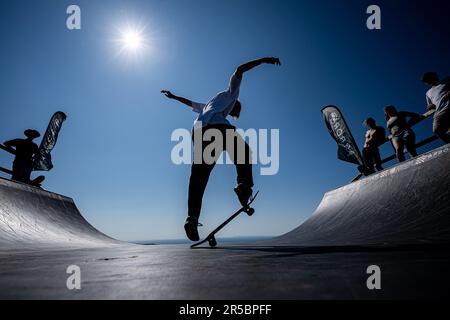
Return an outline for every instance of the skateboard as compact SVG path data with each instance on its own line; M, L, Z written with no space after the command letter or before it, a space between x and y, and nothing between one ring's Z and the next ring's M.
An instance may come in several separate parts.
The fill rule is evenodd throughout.
M192 245L191 244L191 248L195 248L203 244L204 243L208 242L210 247L214 249L217 245L217 242L215 238L215 234L219 232L222 229L230 222L240 214L243 212L246 212L248 216L252 216L254 214L255 210L249 206L255 201L255 200L259 193L259 191L257 191L254 196L250 198L248 203L247 206L241 208L215 229L203 240Z
M44 183L45 178L46 177L41 175L34 179L30 181L30 183L31 185L36 187L41 188L43 181Z

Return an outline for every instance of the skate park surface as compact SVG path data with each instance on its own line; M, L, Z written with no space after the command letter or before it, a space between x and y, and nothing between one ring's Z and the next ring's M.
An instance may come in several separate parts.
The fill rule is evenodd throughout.
M115 240L97 230L82 217L72 199L22 184L0 178L0 299L180 299L184 300L231 299L235 300L286 299L448 299L450 256L450 211L448 207L450 196L450 146L443 146L406 162L394 166L364 179L326 193L318 208L304 223L286 234L267 241L232 245L220 243L214 250L207 247L191 250L188 245L136 245ZM66 272L69 265L79 266L81 271L81 290L69 290L65 284L69 276ZM381 290L367 289L367 268L372 265L380 266L381 273Z

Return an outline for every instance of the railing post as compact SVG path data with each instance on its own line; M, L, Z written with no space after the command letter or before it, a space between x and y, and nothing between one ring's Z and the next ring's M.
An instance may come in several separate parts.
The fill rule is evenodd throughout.
M15 155L15 150L6 146L2 144L0 144L0 149L1 149L13 155Z
M5 146L2 144L0 144L0 149L5 151L13 155L15 155L15 150L6 146ZM10 170L2 167L0 167L0 172L6 173L7 174L11 175L14 173Z
M0 167L0 171L10 175L11 175L14 173L10 170L2 167Z

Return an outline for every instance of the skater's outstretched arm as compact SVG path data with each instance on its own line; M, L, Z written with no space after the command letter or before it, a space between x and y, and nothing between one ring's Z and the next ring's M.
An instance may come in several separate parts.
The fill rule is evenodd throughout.
M244 73L262 64L268 64L281 65L280 59L279 58L271 57L266 57L260 59L251 61L244 64L238 67L235 73L236 77L240 79L241 79Z
M17 146L17 140L19 139L15 139L13 140L6 141L2 144L5 146L9 148L13 148Z
M171 91L166 90L162 90L161 93L163 93L167 98L176 100L190 107L194 106L193 105L193 103L191 100L178 96L175 95L170 92Z

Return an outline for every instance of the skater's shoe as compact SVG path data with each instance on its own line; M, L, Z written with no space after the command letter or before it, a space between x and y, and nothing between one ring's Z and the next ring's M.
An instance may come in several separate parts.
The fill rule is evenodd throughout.
M184 225L184 228L187 236L189 240L194 241L199 241L200 239L198 232L198 225L199 227L198 219L197 217L189 216L188 217Z
M243 207L246 207L248 204L249 200L253 193L252 188L245 184L241 183L237 185L239 186L234 188L234 190L238 197L239 201Z

